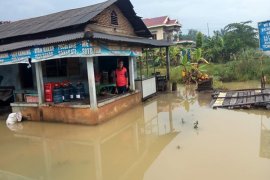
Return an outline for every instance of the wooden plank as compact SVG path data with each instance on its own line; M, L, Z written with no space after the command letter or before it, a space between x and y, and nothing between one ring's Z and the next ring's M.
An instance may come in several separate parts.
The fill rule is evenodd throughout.
M251 103L252 101L251 102L251 97L247 97L247 103Z
M237 100L237 98L236 98L238 94L237 92L234 92L232 96L231 95L232 98L230 100L230 105L235 105L235 104Z
M230 98L233 94L233 92L227 92L226 97L226 98Z
M264 95L264 102L268 102L270 100L270 96L268 95Z
M230 105L230 99L232 98L225 98L224 103L223 101L223 106L227 106Z
M256 101L255 97L254 94L255 96L255 91L251 91L251 97L252 95L251 100L250 104L251 103L255 103Z
M265 89L262 91L266 94L270 94L270 89Z
M214 102L212 107L214 108L215 107L219 107L223 105L224 98L220 98L223 96L225 97L226 95L226 93L220 93L219 92L218 97L221 97L219 98L217 98L215 102Z
M242 97L244 95L242 91L239 91L238 93L238 97Z
M255 90L255 94L261 94L261 90Z
M218 96L218 98L225 98L227 94L226 92L220 92Z
M262 96L256 96L256 103L264 102L263 101L263 100Z
M247 97L244 97L242 103L245 104L247 103Z
M214 103L213 107L240 107L254 105L258 104L266 106L267 103L270 103L270 89L263 89L265 90L259 89L250 89L252 90L230 91L225 92L221 92L215 97L217 98Z
M235 105L238 105L243 103L243 98L241 97L240 96L237 100Z

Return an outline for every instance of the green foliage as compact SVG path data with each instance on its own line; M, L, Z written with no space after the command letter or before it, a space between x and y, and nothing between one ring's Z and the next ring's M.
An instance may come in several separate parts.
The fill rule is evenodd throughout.
M228 24L225 28L220 31L214 31L214 35L211 37L206 38L203 43L204 56L208 59L209 59L213 62L218 63L216 62L222 63L227 62L231 60L238 60L240 56L248 50L251 49L256 49L258 46L258 39L257 35L258 35L257 29L256 29L249 25L252 21L246 21L248 22L234 23Z
M223 58L224 42L222 37L220 33L216 31L212 37L208 37L207 40L206 38L203 44L204 53L203 55L212 62L220 62Z
M260 56L260 58L247 59L243 59L236 61L232 61L228 62L225 64L210 64L207 68L208 73L212 76L215 77L224 82L238 81L255 80L260 80L262 71L262 69L268 80L270 77L270 58Z
M193 62L197 62L196 63L202 58L202 49L200 48L196 48L198 49L194 49L196 50L192 52L192 58Z
M182 40L191 40L196 41L196 36L198 32L198 31L194 29L191 29L187 32L189 33L184 35L182 34L181 33L179 39Z
M170 81L173 82L178 82L178 83L182 82L182 77L181 73L183 69L184 68L180 66L176 66L176 67L171 68L170 73Z
M251 22L252 21L248 21L246 22L238 23L234 23L227 25L224 29L225 32L224 37L224 45L226 54L226 58L230 58L230 54L236 54L249 48L257 48L258 46L258 40L257 36L258 34L257 29L254 28L249 25Z
M171 46L169 49L170 60L171 64L172 65L176 66L180 64L180 58L181 48L178 46Z
M200 32L199 31L196 35L196 46L197 48L201 48L203 43L203 34Z
M216 89L226 89L222 81L221 81L219 77L213 77L213 88Z

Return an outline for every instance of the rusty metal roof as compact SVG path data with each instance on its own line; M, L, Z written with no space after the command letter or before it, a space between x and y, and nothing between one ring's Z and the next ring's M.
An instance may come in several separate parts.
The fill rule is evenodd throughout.
M133 26L135 30L139 36L149 37L152 35L144 24L140 17L137 16L130 1L128 0L107 0L107 1L97 4L85 7L74 9L64 11L47 15L34 18L16 21L9 24L4 24L0 25L0 40L15 37L27 35L31 35L39 33L46 32L59 29L88 23L96 16L108 7L115 3L122 11L129 20Z
M82 39L84 36L84 32L78 32L80 33L75 33L71 34L63 35L57 37L53 37L44 39L39 39L35 40L18 42L4 45L0 45L0 52L5 52L19 49L31 47L38 46L47 45L56 43L60 43L69 41L78 39Z
M24 20L16 21L9 24L6 24L0 25L0 39L1 39L23 35L33 34L41 32L45 32L51 30L82 24L87 22L104 10L106 8L116 2L118 0L108 0L108 1L101 3L85 7L74 9L64 11L43 16Z
M63 35L55 37L26 41L18 42L13 43L4 45L0 45L0 52L5 52L26 48L31 48L29 47L48 45L58 43L66 42L79 39L91 38L96 39L106 40L120 42L133 43L147 46L156 47L164 47L172 45L172 44L166 41L156 40L144 38L136 37L119 36L95 32L92 32L89 37L89 34L88 36L83 32L80 32L76 33L64 35Z
M164 47L172 45L172 44L166 41L158 40L148 39L146 38L134 37L120 36L107 34L96 32L94 32L90 34L90 38L91 37L94 39L100 39L113 41L122 42L133 43L145 45L156 47Z

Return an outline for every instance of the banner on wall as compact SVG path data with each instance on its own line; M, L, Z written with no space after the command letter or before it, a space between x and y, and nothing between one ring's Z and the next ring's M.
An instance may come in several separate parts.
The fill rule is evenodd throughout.
M266 21L264 22L259 22L258 25L259 32L260 46L261 50L266 51L270 51L270 21Z
M91 42L88 40L80 40L82 41L62 43L55 45L36 47L24 50L20 50L6 53L0 53L0 65L14 64L23 63L28 63L31 57L33 63L46 60L63 58L78 57L84 57L107 56L131 56L136 57L142 55L142 50L138 47L122 47L118 45L114 46L110 46L106 44L99 44Z

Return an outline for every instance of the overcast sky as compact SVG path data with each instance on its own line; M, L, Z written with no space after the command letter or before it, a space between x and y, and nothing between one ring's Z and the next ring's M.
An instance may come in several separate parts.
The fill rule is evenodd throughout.
M209 26L210 33L214 30L223 28L226 25L233 22L241 22L249 20L253 20L253 26L257 27L257 22L262 21L270 20L270 0L184 0L153 0L149 1L143 0L130 0L134 6L135 10L139 16L146 18L168 15L171 19L178 19L182 25L182 30L185 34L189 29L196 29L206 34L207 34L207 23ZM0 0L0 20L11 20L11 21L33 17L44 15L68 9L86 6L89 5L105 1L103 0Z

